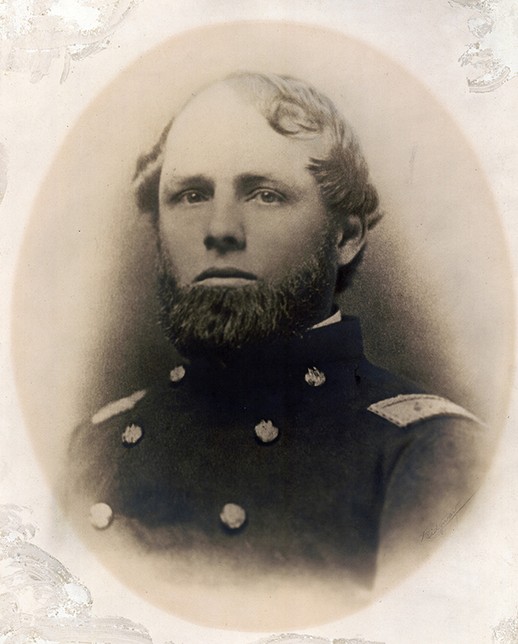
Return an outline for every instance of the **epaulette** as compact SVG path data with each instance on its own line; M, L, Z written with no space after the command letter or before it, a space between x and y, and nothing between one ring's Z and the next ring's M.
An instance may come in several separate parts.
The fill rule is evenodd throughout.
M436 395L416 394L408 394L404 395L400 395L371 404L368 408L369 411L385 419L402 428L406 427L414 423L432 418L438 416L451 416L467 418L480 424L484 424L478 418L460 406L445 398Z
M146 395L146 388L135 392L131 395L109 403L103 407L92 416L91 420L92 424L98 424L107 420L114 416L130 410Z

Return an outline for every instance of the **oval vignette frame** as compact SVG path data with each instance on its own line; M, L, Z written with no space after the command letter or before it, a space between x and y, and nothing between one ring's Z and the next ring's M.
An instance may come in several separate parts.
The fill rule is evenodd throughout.
M155 323L153 230L148 220L136 212L130 186L137 156L151 147L172 115L195 90L235 70L268 71L291 74L310 82L333 100L357 131L386 215L371 233L366 255L352 286L340 299L344 311L361 317L367 353L372 362L414 380L472 410L494 428L495 441L504 419L509 395L513 329L511 274L503 233L490 190L480 172L476 158L455 121L417 80L383 54L338 32L296 24L247 22L208 27L187 32L159 45L121 72L84 112L64 142L39 193L22 248L14 300L14 353L19 390L36 451L54 486L63 463L65 446L72 429L104 404L146 386L166 370L175 357ZM278 598L265 605L264 622L256 622L251 610L231 619L225 612L226 627L260 629L299 627L340 617L345 611L325 597L303 611L275 610ZM205 590L185 587L174 595L174 612L193 621L221 627L216 614L207 614ZM121 561L105 553L102 561L136 591ZM299 602L304 591L289 589Z

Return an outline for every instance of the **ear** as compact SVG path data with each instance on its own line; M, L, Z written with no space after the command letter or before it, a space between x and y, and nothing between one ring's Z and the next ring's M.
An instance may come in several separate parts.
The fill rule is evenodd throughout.
M337 240L338 262L339 266L344 266L353 261L365 244L366 240L367 228L366 224L360 216L354 214L348 216L345 222L337 231Z

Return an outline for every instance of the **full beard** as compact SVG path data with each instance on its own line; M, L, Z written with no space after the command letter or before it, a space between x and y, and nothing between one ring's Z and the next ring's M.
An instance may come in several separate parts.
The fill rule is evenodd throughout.
M181 354L188 357L212 354L222 354L265 341L298 335L317 322L328 312L336 278L335 250L331 238L327 236L314 256L280 281L269 283L259 281L241 287L209 286L195 286L179 287L171 272L169 259L159 247L158 272L159 321L167 337Z

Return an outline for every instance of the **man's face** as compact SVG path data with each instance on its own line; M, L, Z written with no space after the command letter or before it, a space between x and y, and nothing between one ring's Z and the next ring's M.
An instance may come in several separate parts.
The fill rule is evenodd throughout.
M300 140L283 136L275 132L259 112L227 86L214 85L191 101L175 120L166 143L160 183L158 232L160 241L162 322L174 342L191 323L191 335L207 337L206 329L213 329L217 345L236 347L243 342L267 337L269 332L286 334L307 327L325 317L331 307L337 268L336 239L316 182L306 168L311 157L322 158L327 152L322 137ZM261 320L246 325L244 311ZM279 310L284 310L284 319L279 318Z
M329 217L322 202L317 184L306 168L310 157L322 157L326 154L321 137L311 140L299 140L283 136L274 131L254 106L246 103L229 87L216 85L203 92L182 111L173 125L167 141L160 185L159 227L161 242L168 255L173 273L180 287L191 285L239 287L258 281L274 282L280 280L303 263L319 246L329 227Z

